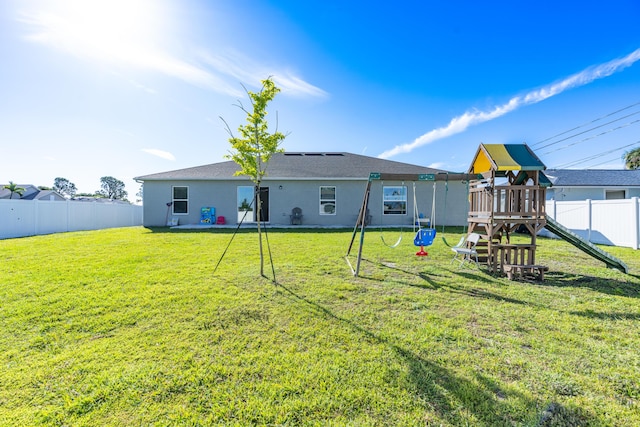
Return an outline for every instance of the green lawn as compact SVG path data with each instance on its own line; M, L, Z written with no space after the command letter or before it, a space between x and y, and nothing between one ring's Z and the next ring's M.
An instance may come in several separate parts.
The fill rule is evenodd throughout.
M425 258L416 257L412 234L405 231L402 245L392 250L382 245L379 231L367 232L360 278L353 278L344 258L352 231L272 231L268 234L277 282L259 277L256 231L238 233L214 276L213 269L232 235L229 231L182 232L163 229L127 228L0 240L0 426L64 425L69 426L178 425L525 426L640 425L640 252L624 248L604 247L629 265L630 275L611 270L563 241L539 239L538 263L551 267L544 283L513 282L474 268L459 269L450 263L452 251L438 238ZM384 240L395 242L399 231L386 231ZM447 241L456 243L460 234L446 233Z

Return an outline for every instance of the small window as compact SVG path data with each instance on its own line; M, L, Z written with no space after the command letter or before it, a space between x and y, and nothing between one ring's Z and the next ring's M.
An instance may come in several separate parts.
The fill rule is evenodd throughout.
M606 200L610 200L625 199L625 190L606 190L605 194L605 198Z
M406 215L407 211L407 186L383 186L383 211L384 215Z
M172 189L172 200L173 214L188 214L188 187L184 186L174 186Z
M320 186L320 215L336 215L336 186Z

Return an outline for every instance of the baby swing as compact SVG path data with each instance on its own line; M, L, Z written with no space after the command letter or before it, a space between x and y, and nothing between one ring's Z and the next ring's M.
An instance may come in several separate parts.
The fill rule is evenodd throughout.
M434 181L433 186L432 210L429 224L429 228L421 229L421 221L419 220L420 216L417 203L415 187L415 183L413 183L414 202L414 222L419 227L414 239L414 245L420 247L420 250L415 254L418 256L427 256L428 254L424 249L425 246L431 246L436 235L435 222L435 213L436 191L436 181Z

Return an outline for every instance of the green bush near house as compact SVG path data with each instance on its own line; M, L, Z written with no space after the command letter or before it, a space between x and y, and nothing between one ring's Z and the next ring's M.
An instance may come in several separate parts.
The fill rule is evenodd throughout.
M540 238L536 261L551 268L544 283L512 282L475 268L460 268L450 263L453 253L440 240L428 247L429 257L416 257L411 237L394 250L382 245L378 231L367 233L359 278L354 278L343 259L352 231L272 230L268 234L277 283L259 277L257 233L245 230L236 236L214 276L213 269L232 235L224 230L189 232L164 229L124 228L41 236L0 241L0 426L36 425L196 425L473 426L640 425L640 256L633 249L606 247L629 266L631 275L610 270L565 242ZM385 231L386 241L396 241L398 231ZM457 241L460 234L443 232L448 241Z

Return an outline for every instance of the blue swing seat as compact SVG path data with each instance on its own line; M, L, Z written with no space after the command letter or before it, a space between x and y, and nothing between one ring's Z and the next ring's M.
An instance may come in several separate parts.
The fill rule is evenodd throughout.
M432 228L427 229L419 229L414 239L414 246L430 246L433 242L436 235L436 229Z

